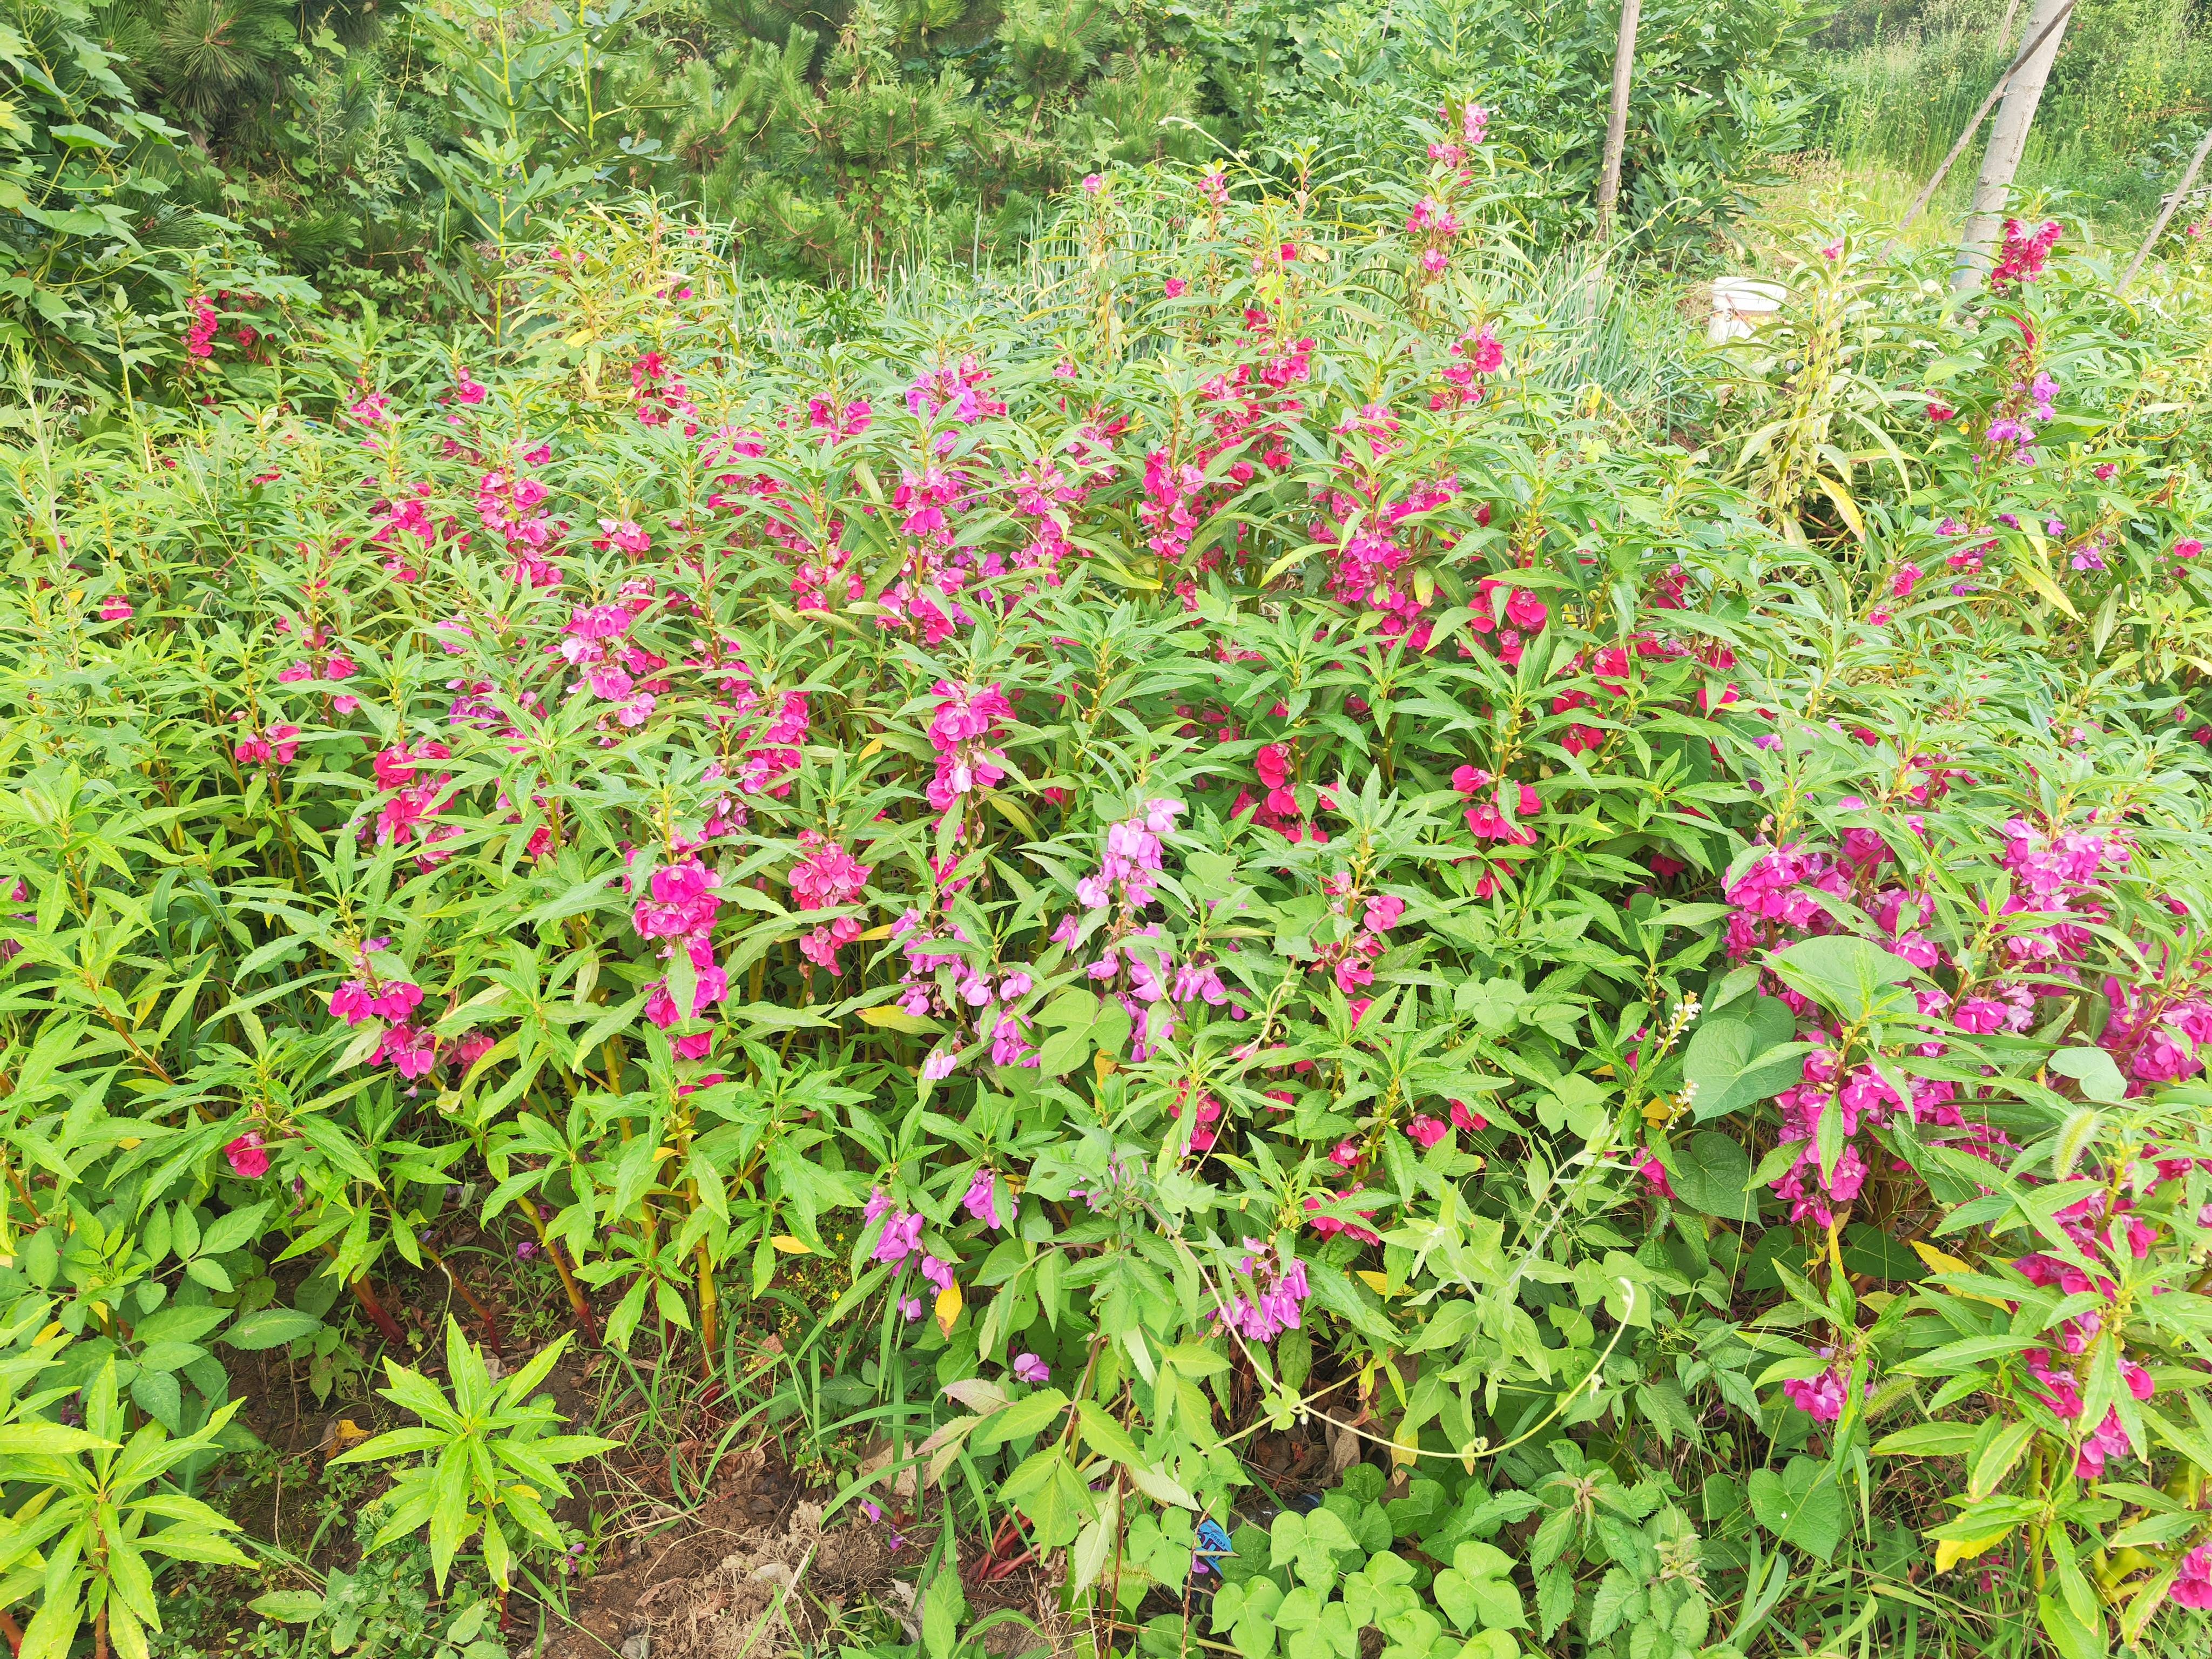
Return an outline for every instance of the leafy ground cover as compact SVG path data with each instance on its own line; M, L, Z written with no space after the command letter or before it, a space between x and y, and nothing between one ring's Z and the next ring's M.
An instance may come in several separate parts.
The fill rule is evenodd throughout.
M660 1641L943 1655L993 1646L1382 1655L2197 1652L2212 1598L2206 1096L2204 445L2212 307L2185 252L2118 297L2105 266L2031 222L1967 304L1846 219L1799 249L1780 321L1663 377L1612 378L1571 306L1603 307L1602 270L1560 284L1488 233L1507 188L1474 108L1447 102L1383 216L1352 220L1220 171L1101 175L1016 277L910 285L830 307L744 280L711 231L649 208L580 215L500 269L489 321L462 333L324 324L220 293L194 301L169 406L20 373L5 666L4 1480L0 1594L33 1659L84 1648L482 1652L561 1623L653 1528L751 1493L768 1438L786 1553L700 1563L705 1608L647 1610ZM240 1524L284 1461L240 1430L240 1375L337 1405L312 1455L313 1534Z

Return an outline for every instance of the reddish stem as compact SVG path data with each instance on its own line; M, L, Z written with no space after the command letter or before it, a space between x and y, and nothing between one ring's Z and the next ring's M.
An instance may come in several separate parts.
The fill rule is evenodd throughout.
M503 1349L495 1319L491 1309L465 1284L453 1267L440 1254L425 1244L422 1248L425 1255L446 1276L454 1290L480 1320L485 1331L487 1346L495 1355L504 1358Z
M534 1200L526 1197L520 1200L562 1283L574 1317L589 1346L599 1347L601 1342L598 1325L588 1297L576 1280L556 1242L550 1235Z
M404 1347L407 1341L404 1332L382 1304L366 1274L350 1281L349 1287L363 1309L389 1342Z

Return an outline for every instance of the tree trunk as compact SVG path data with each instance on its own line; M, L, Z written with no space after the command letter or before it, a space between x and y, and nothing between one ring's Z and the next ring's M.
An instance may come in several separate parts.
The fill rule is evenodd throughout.
M1608 240L1620 185L1641 0L1623 0L1613 72L1609 118L1596 204L1600 242Z
M1963 237L1954 281L1954 290L1964 291L1978 284L1992 264L1991 249L2000 235L2008 199L2039 100L2066 32L2072 0L2039 0L2026 27L2026 39L2041 42L2010 80L1996 113Z

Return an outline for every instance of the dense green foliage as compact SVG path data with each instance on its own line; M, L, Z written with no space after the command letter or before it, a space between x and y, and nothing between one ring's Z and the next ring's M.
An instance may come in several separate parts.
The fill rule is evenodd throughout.
M2101 0L2074 12L2023 163L2022 188L2051 195L2067 212L2087 214L2122 231L2148 222L2212 118L2212 37L2205 9L2190 0ZM1940 0L1904 4L1856 0L1837 9L1821 37L1831 89L1815 128L1817 140L1849 164L1893 166L1917 179L1931 171L2022 43L2028 6L2000 0Z
M1220 12L1158 0L784 3L782 0L623 0L597 9L443 0L393 9L235 0L15 0L0 42L10 205L27 204L0 240L10 333L48 349L130 351L148 321L201 292L297 300L270 270L315 282L339 305L468 315L495 307L498 261L577 204L614 190L649 189L726 224L752 270L841 281L937 258L973 264L1017 255L1054 191L1111 165L1244 155L1283 179L1323 177L1345 214L1364 215L1409 155L1407 116L1431 118L1443 100L1486 102L1519 173L1512 215L1525 245L1554 247L1587 223L1612 50L1609 14L1504 0L1407 13L1282 1ZM1812 95L1793 80L1811 21L1796 0L1762 0L1718 20L1668 3L1647 14L1625 199L1645 241L1680 250L1741 210L1746 188L1802 141Z
M559 1552L585 1514L551 1507L608 1443L547 1433L550 1350L500 1382L483 1297L427 1376L392 1297L479 1235L555 1273L586 1346L765 1369L762 1412L840 1474L834 1520L988 1534L1011 1509L1091 1637L1292 1656L1420 1655L2196 1651L2212 1594L2212 1328L2206 915L2208 273L2180 257L2120 301L2100 267L2018 235L2003 281L1961 307L1849 223L1804 247L1779 321L1722 351L1675 325L1673 373L1626 374L1597 274L1559 286L1492 231L1517 175L1447 125L1367 220L1322 214L1261 175L1115 171L1075 192L1018 278L914 283L830 302L746 276L717 237L654 208L570 214L483 254L481 321L434 336L332 325L288 339L197 309L174 405L32 380L9 449L2 856L13 893L0 979L0 1155L7 1167L0 1328L45 1436L82 1389L89 1434L172 1468L204 1468L231 1392L222 1352L284 1350L323 1389L381 1338L397 1425L343 1461L398 1462L369 1556L422 1528L440 1581L475 1537L498 1585ZM120 1644L153 1620L142 1570L71 1580L51 1538L88 1442L8 1442L0 1595L33 1610L40 1659L88 1620ZM1314 1509L1278 1509L1259 1449L1319 1427L1342 1474ZM967 1609L941 1572L921 1646L951 1653ZM820 1428L824 1372L887 1458ZM811 1290L790 1344L757 1346L799 1273ZM177 1498L173 1555L232 1549ZM337 1616L288 1590L270 1617Z
M1754 1659L1816 1654L2212 1654L2212 219L2190 210L2127 295L2095 240L2025 215L1976 292L1801 179L1816 140L1856 167L1924 168L2003 57L1995 12L1652 5L1644 16L1618 234L1589 240L1616 13L1522 0L1189 7L1174 0L611 0L611 3L0 0L0 1627L22 1659L285 1653L496 1659L611 1565L610 1540L688 1518L757 1440L912 1587L800 1609L801 1560L744 1648L949 1659L999 1650L1025 1617L976 1590L1025 1565L1069 1647L1294 1659ZM2203 53L2180 9L2086 5L2029 174L2102 220L2148 210L2202 118ZM286 1385L325 1409L304 1556L280 1524L286 1466L240 1413ZM1698 276L1755 246L1784 302L1759 327L1713 344Z

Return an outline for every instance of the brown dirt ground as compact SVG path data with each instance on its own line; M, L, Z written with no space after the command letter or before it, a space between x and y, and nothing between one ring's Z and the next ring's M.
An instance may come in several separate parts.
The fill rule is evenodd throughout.
M848 1510L822 1526L830 1487L809 1486L791 1470L772 1442L732 1446L714 1468L710 1485L676 1503L666 1462L617 1454L599 1488L561 1505L560 1516L580 1534L592 1510L624 1511L631 1524L602 1540L593 1572L568 1585L566 1614L513 1597L510 1648L533 1659L775 1659L829 1636L840 1615L863 1598L909 1624L932 1523L913 1522L911 1480L873 1494L890 1513L878 1523ZM299 1548L307 1544L307 1516L336 1424L349 1418L369 1432L391 1425L389 1408L373 1395L381 1373L356 1377L349 1392L319 1405L299 1368L276 1352L228 1355L246 1426L281 1455L289 1471L271 1492L257 1488L235 1515L250 1533ZM993 1651L1012 1656L1046 1645L1055 1656L1074 1652L1076 1633L1060 1608L1057 1579L1032 1562L984 1581L985 1540L963 1538L959 1550L970 1620L1006 1607L1036 1625L1002 1624L985 1640ZM1317 1423L1285 1435L1262 1431L1244 1448L1256 1499L1281 1501L1332 1485L1357 1444L1332 1445ZM422 1344L405 1362L439 1376L445 1285L427 1284L392 1296ZM545 1384L563 1414L585 1421L610 1376L604 1362L573 1348ZM720 1423L710 1407L677 1453L692 1481ZM318 1565L349 1565L351 1537L325 1535ZM501 1306L507 1366L526 1364L529 1354ZM921 1538L899 1543L896 1529L911 1522Z

